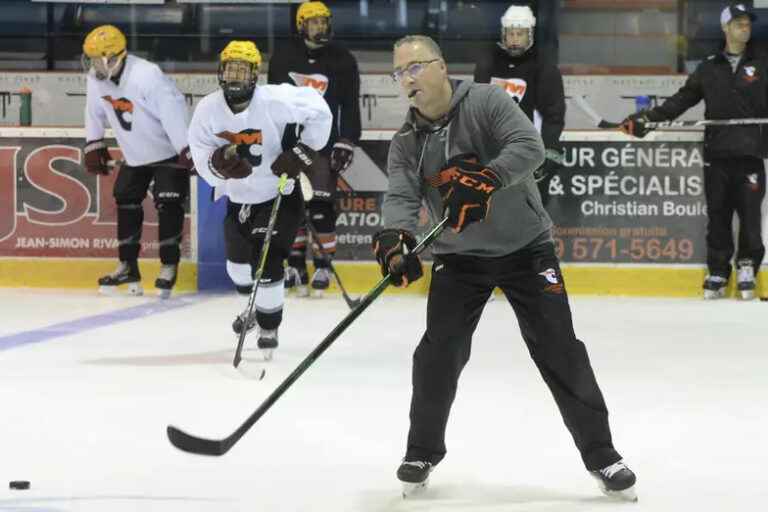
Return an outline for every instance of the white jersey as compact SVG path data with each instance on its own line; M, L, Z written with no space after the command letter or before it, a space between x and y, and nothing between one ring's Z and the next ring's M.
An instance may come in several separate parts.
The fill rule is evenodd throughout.
M106 128L111 127L128 165L135 166L166 160L180 153L187 144L188 111L185 100L172 79L166 76L157 65L133 55L128 55L117 85L111 80L99 80L89 73L87 80L87 93L85 115L86 141L103 139Z
M216 189L217 195L227 195L234 203L257 204L271 200L277 195L278 179L271 170L271 165L283 150L282 139L287 125L294 123L302 127L300 141L315 150L319 150L326 145L332 127L332 114L326 102L318 92L309 87L297 87L287 84L257 86L248 107L242 112L234 114L228 105L220 89L203 98L196 107L189 129L189 142L196 170L203 179ZM210 169L210 157L217 148L229 144L238 144L238 154L245 155L253 167L252 174L242 179L220 179Z

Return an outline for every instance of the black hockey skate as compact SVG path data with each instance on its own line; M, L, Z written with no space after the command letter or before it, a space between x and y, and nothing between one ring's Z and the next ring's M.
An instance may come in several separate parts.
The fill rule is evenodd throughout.
M402 492L403 498L407 498L416 495L425 490L428 484L429 476L433 468L433 463L425 461L403 461L397 471L397 478L402 482Z
M705 300L710 300L723 298L725 295L727 283L727 278L715 275L707 275L703 284L703 296Z
M289 266L285 268L285 278L284 282L286 291L293 289L298 297L307 297L309 294L308 286L309 280L306 268L298 268Z
M741 300L753 300L755 297L755 290L756 286L754 266L751 260L745 259L737 261L737 286Z
M99 289L99 293L106 295L116 295L118 292L118 286L127 285L127 290L129 295L139 296L143 294L143 289L141 283L141 278L136 261L130 262L120 261L117 269L112 273L98 279Z
M278 346L278 336L277 329L272 330L264 329L260 329L260 335L257 341L257 347L263 352L264 359L268 361L272 359L273 353Z
M155 287L158 291L158 294L161 299L170 299L171 291L175 284L177 279L177 265L173 264L162 264L159 274L155 282Z
M247 311L242 313L236 317L232 324L232 328L235 334L240 334L243 329L243 325L247 325L247 330L249 332L255 328L256 324L256 318L255 314L246 322Z
M322 297L324 291L329 288L330 284L331 277L331 273L329 268L317 268L314 273L310 284L313 291L313 295L316 297Z
M632 502L637 501L637 497L634 486L636 481L636 475L628 468L622 460L599 470L591 471L590 474L596 479L601 490L606 496Z

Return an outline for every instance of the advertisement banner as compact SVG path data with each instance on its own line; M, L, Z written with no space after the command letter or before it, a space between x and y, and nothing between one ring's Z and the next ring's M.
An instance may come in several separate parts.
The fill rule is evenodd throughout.
M112 192L117 172L104 176L96 176L86 172L82 165L82 135L47 136L42 135L35 137L25 136L15 137L3 136L0 140L0 257L117 258L116 222L117 212ZM144 202L144 219L141 257L158 257L158 232L157 213L149 193ZM182 246L182 258L189 259L193 257L191 234L191 215L187 201ZM122 156L114 140L107 140L112 156L119 160Z

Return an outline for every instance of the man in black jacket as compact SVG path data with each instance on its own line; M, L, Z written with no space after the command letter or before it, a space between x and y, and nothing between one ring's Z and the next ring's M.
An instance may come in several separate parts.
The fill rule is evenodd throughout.
M332 40L331 12L323 2L312 1L301 4L297 10L296 25L300 37L277 49L269 63L267 80L269 84L289 83L293 85L313 87L323 96L330 108L334 118L330 138L313 165L312 180L315 197L307 198L308 214L320 239L312 242L330 257L336 252L336 214L334 202L338 176L351 165L355 146L359 141L361 130L359 99L360 80L357 62L352 54L345 48ZM296 287L298 295L307 295L309 279L305 262L308 236L306 228L301 228L293 245L286 270L286 288ZM316 251L313 260L316 269L311 281L311 286L317 295L330 285L329 261ZM284 147L292 147L293 141L285 140Z
M519 105L528 118L532 121L540 132L545 146L545 162L535 171L534 175L545 207L549 199L549 184L552 178L562 166L563 156L563 148L559 140L565 124L565 100L562 76L556 65L540 60L534 47L534 31L537 20L529 7L512 5L505 12L501 19L501 37L493 52L476 65L474 76L475 82L496 84L503 88Z
M738 288L741 298L749 300L755 296L755 278L765 253L761 231L761 205L765 192L765 176L763 159L768 155L768 127L761 125L711 126L706 128L704 146L704 175L708 220L706 241L708 273L703 285L705 300L723 297L732 268L731 259L733 255L732 220L734 212L738 214L740 223L737 254ZM755 118L768 116L768 64L765 59L757 56L749 44L752 22L757 18L743 3L726 7L721 14L721 23L725 38L725 46L722 52L708 57L702 61L680 90L661 105L629 116L622 123L623 131L642 138L649 132L645 122L675 119L703 99L706 107L705 118L712 119Z

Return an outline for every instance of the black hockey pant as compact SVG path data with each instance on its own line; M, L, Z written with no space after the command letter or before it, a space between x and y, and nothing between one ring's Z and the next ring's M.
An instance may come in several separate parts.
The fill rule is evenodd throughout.
M762 240L761 215L761 206L765 194L766 180L763 160L748 157L738 159L713 159L705 163L704 178L708 219L706 240L707 244L707 263L710 274L729 278L732 269L731 260L734 253L732 226L734 212L739 216L739 227L737 260L748 259L752 261L757 272L766 252Z
M413 390L406 460L425 460L437 464L446 454L445 437L446 425L460 374L470 357L471 339L487 301L495 286L501 288L514 310L525 342L532 358L549 388L587 468L593 470L608 466L621 458L613 447L606 406L592 370L584 344L575 337L568 300L553 245L546 243L497 258L485 258L455 255L435 256L427 309L427 329L413 356L412 384Z
M144 213L142 203L151 184L154 203L158 213L159 256L162 264L178 264L180 259L180 249L184 220L184 205L189 193L189 174L184 170L162 166L163 161L149 166L131 167L127 165L122 166L114 185L113 194L118 207L117 222L119 260L124 261L137 260L140 251ZM167 161L175 161L175 157Z

